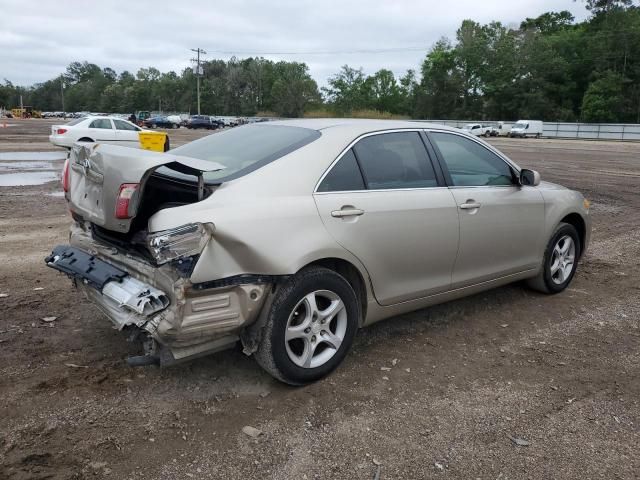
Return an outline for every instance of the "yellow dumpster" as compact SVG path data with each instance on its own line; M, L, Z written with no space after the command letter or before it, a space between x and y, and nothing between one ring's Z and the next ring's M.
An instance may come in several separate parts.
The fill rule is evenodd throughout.
M161 152L165 152L169 150L169 138L167 134L163 132L149 131L140 131L139 134L139 140L140 144L143 149Z

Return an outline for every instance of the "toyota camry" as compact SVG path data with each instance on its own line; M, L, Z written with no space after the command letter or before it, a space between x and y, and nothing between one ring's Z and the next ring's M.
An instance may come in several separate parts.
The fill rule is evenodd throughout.
M483 140L460 130L423 122L330 119L265 122L212 134L163 154L95 143L74 145L62 178L73 221L69 245L56 246L45 263L73 278L73 284L100 308L116 328L141 344L140 356L128 358L130 365L170 364L232 347L237 343L276 379L298 386L321 378L341 364L360 328L397 315L521 280L535 289L552 295L563 291L570 283L589 242L591 226L588 201L579 193L541 180L538 172L522 168Z

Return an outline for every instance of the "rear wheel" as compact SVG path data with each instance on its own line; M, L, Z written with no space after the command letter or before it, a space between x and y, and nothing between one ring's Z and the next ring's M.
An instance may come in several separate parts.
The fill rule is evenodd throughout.
M572 280L576 270L578 260L580 256L580 241L578 233L574 226L566 223L560 223L551 238L547 246L541 271L537 276L527 282L530 287L541 292L551 294L558 293L566 289Z
M345 357L354 339L360 318L360 306L353 288L342 276L331 270L319 267L312 267L301 271L280 288L272 304L261 342L255 356L257 361L266 371L279 380L292 385L301 385L315 381L325 376L337 367Z

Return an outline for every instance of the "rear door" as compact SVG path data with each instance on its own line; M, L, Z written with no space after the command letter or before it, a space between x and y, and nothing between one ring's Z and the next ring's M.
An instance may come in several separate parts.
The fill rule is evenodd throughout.
M124 146L135 147L140 147L139 138L138 132L142 129L130 123L123 120L113 119L115 126L116 130L116 137L119 144Z
M541 194L536 187L520 186L516 169L479 141L457 133L432 131L428 137L434 144L459 212L460 224L460 246L453 273L452 288L458 288L539 267L544 238L544 202Z
M425 148L424 137L419 131L396 131L370 134L358 140L346 150L319 182L314 198L325 226L336 241L361 261L369 273L377 300L384 306L418 298L447 290L450 286L452 270L458 246L458 219L457 206L438 169L434 168Z

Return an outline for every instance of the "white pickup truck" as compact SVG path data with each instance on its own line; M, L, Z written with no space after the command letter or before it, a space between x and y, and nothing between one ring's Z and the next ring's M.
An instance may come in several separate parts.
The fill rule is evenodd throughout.
M478 136L482 136L489 137L492 133L492 126L483 125L479 123L475 123L473 124L468 124L463 127L463 130L473 135Z

